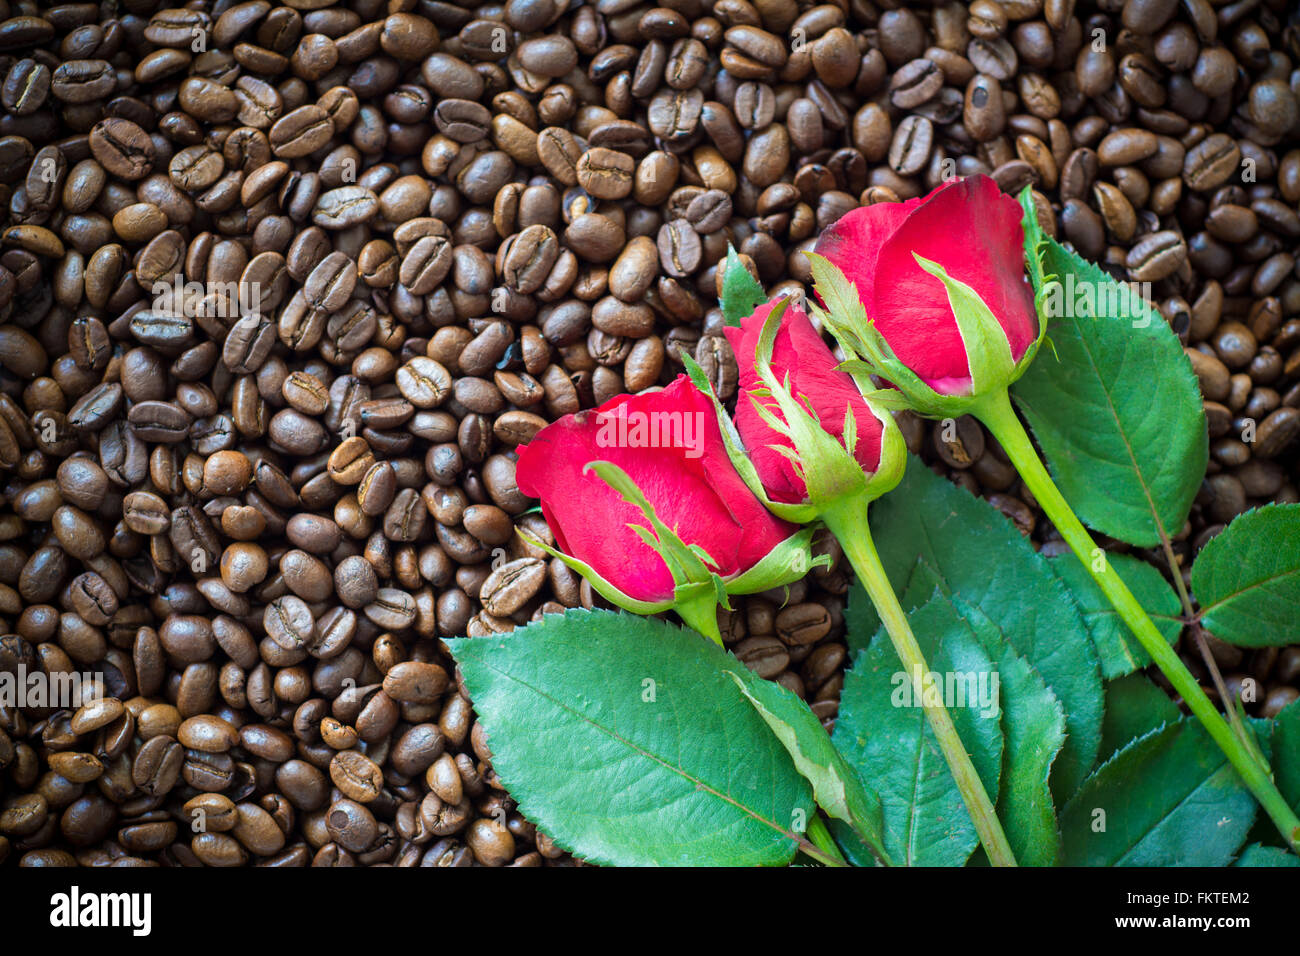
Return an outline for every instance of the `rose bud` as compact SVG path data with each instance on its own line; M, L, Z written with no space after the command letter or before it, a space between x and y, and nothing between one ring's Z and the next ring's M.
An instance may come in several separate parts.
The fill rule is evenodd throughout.
M905 444L891 415L868 404L852 377L837 369L837 361L802 309L789 298L778 298L758 306L739 326L723 329L736 354L740 378L734 429L729 446L739 472L773 512L792 521L810 522L848 499L869 501L894 487L900 479L905 461ZM688 361L686 366L698 383L705 381L697 365ZM729 432L733 427L716 401L720 421Z
M795 581L816 563L810 553L812 529L801 529L771 514L731 464L711 400L682 376L661 391L616 397L595 410L568 415L541 430L528 445L518 447L517 486L526 495L537 498L558 547L527 538L584 576L607 601L645 615L673 608L692 626L721 644L716 623L716 604L728 594L753 593Z
M1024 274L1024 209L985 175L948 182L924 197L901 203L880 203L851 211L823 233L809 258L819 296L827 308L823 321L842 344L862 362L845 365L853 371L875 373L902 392L910 406L926 414L943 416L965 414L978 396L1004 389L1022 373L1042 340L1033 294Z

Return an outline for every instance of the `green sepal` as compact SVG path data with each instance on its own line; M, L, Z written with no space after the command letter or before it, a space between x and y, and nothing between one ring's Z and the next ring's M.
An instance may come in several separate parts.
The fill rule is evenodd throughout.
M725 580L726 591L731 594L752 594L790 583L803 577L814 568L831 566L830 555L811 556L811 542L818 528L810 525L802 528L776 546L757 564L740 574Z
M855 288L838 267L823 256L807 252L816 292L825 304L824 309L810 303L809 309L835 337L850 359L839 366L853 376L865 398L887 390L878 388L871 376L887 381L903 399L884 397L881 405L886 408L907 408L929 418L956 418L968 413L973 401L972 396L952 396L939 394L899 360L884 337L867 316Z
M608 461L592 461L585 466L584 471L591 470L609 486L623 496L626 501L639 508L651 523L654 530L655 543L643 534L643 540L660 555L668 566L676 583L707 580L711 573L697 552L683 542L677 534L659 519L653 507L632 479L618 466ZM634 530L639 526L631 525Z
M1039 334L1016 365L1013 381L1021 376L1044 342L1055 350L1047 336L1048 324L1043 304L1051 293L1048 285L1059 284L1057 275L1045 275L1043 268L1043 257L1048 245L1048 239L1043 233L1038 220L1037 209L1032 198L1032 187L1026 185L1017 197L1024 212L1022 220L1026 265L1031 278L1031 288L1036 290L1034 297L1035 312L1039 323Z
M948 275L946 269L938 263L927 259L914 252L913 256L924 271L937 278L944 284L966 353L971 379L971 393L977 395L1009 385L1014 378L1015 364L1007 334L987 305L971 286Z
M673 608L688 626L712 640L721 648L723 643L717 623L717 606L722 603L730 609L725 603L726 596L724 592L719 595L717 575L713 575L713 580L681 583L674 589Z
M646 602L629 596L604 578L588 564L551 546L522 528L516 528L517 535L528 544L539 548L549 555L559 560L590 583L594 590L611 603L626 610L643 615L651 615L672 609L674 601Z
M880 456L876 471L868 478L868 492L869 500L873 500L893 490L901 481L905 471L908 455L906 442L891 412L887 409L876 413L882 424ZM874 399L864 395L864 400L875 413Z

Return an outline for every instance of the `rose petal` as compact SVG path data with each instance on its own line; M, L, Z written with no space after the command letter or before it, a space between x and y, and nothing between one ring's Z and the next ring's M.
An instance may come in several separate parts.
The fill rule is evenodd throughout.
M882 244L925 199L919 197L900 203L879 203L855 209L824 230L814 246L814 251L834 263L856 287L864 303L871 301L876 277L876 261Z

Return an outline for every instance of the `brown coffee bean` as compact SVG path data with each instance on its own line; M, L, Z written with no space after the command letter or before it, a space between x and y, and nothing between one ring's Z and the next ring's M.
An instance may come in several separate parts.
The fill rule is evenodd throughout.
M373 761L360 752L353 750L346 750L336 754L332 759L329 766L329 774L336 787L349 798L361 804L366 804L378 799L383 786L383 779L381 770Z
M594 147L583 153L576 163L575 174L579 185L597 199L614 200L628 196L632 191L635 163L632 157L625 153L600 147Z
M666 224L659 229L657 242L660 264L666 274L671 276L682 277L692 274L699 265L702 249L699 236L685 219L676 219Z
M775 676L786 669L790 660L789 653L780 639L768 636L757 636L741 641L733 650L736 656L743 664L760 677L767 679Z
M89 145L96 161L111 174L130 181L141 180L152 171L156 155L156 147L146 132L138 124L126 119L112 117L98 122L90 132Z
M912 115L905 118L896 131L889 151L889 167L901 175L911 175L920 171L929 159L933 144L933 125L929 120L917 115Z
M503 278L508 288L525 295L532 294L543 287L559 256L559 243L553 230L543 224L533 224L526 228L509 242L503 269Z
M1136 243L1128 253L1126 263L1130 276L1139 281L1155 281L1166 278L1178 270L1187 259L1187 247L1180 233L1172 231L1161 231L1145 236Z
M1300 433L1300 410L1290 407L1283 407L1273 412L1259 424L1252 452L1259 458L1268 459L1274 458L1289 446Z
M1183 179L1192 190L1209 191L1221 185L1238 170L1242 154L1239 146L1230 136L1215 132L1187 151L1182 173Z
M479 598L488 613L503 617L511 615L531 599L541 587L546 577L546 566L543 561L533 558L524 558L504 564L493 571L484 582L480 590Z
M224 753L239 743L239 732L228 722L214 715L204 714L189 718L180 725L178 736L180 743L189 749L210 753Z

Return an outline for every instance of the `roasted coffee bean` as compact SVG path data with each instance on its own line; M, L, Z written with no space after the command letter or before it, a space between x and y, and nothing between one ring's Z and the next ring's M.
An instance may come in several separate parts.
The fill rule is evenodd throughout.
M299 598L292 595L287 595L278 598L267 605L263 620L263 624L268 636L284 649L292 651L301 648L311 640L314 623L311 612L306 603Z
M1181 235L1172 231L1162 231L1145 236L1131 248L1126 261L1126 265L1131 276L1138 281L1155 281L1172 275L1186 260L1187 248Z
M559 245L555 233L546 225L534 224L527 227L510 241L503 266L503 278L507 286L516 292L526 295L534 293L543 287L559 256Z
M904 119L895 133L889 152L889 163L891 168L901 175L912 175L924 168L933 147L933 124L926 118L914 114Z
M657 241L660 265L669 276L682 277L692 274L700 263L702 250L699 235L685 219L677 219L666 224L659 229Z
M332 118L326 110L315 104L305 104L281 117L269 128L268 137L271 148L275 155L282 158L294 158L306 156L328 143L335 131Z
M89 145L95 159L108 173L129 181L141 180L152 171L157 149L149 136L138 124L126 119L112 117L98 122L90 132Z
M633 184L634 160L626 153L600 147L596 147L585 151L576 163L575 170L578 185L598 199L613 200L624 198L631 193Z
M480 588L479 599L488 613L503 617L511 615L533 597L541 587L546 577L546 564L537 558L523 558L502 565L491 573Z
M364 805L374 801L379 797L383 784L382 772L374 762L363 754L354 750L345 750L335 755L329 765L329 774L336 787L349 798Z

